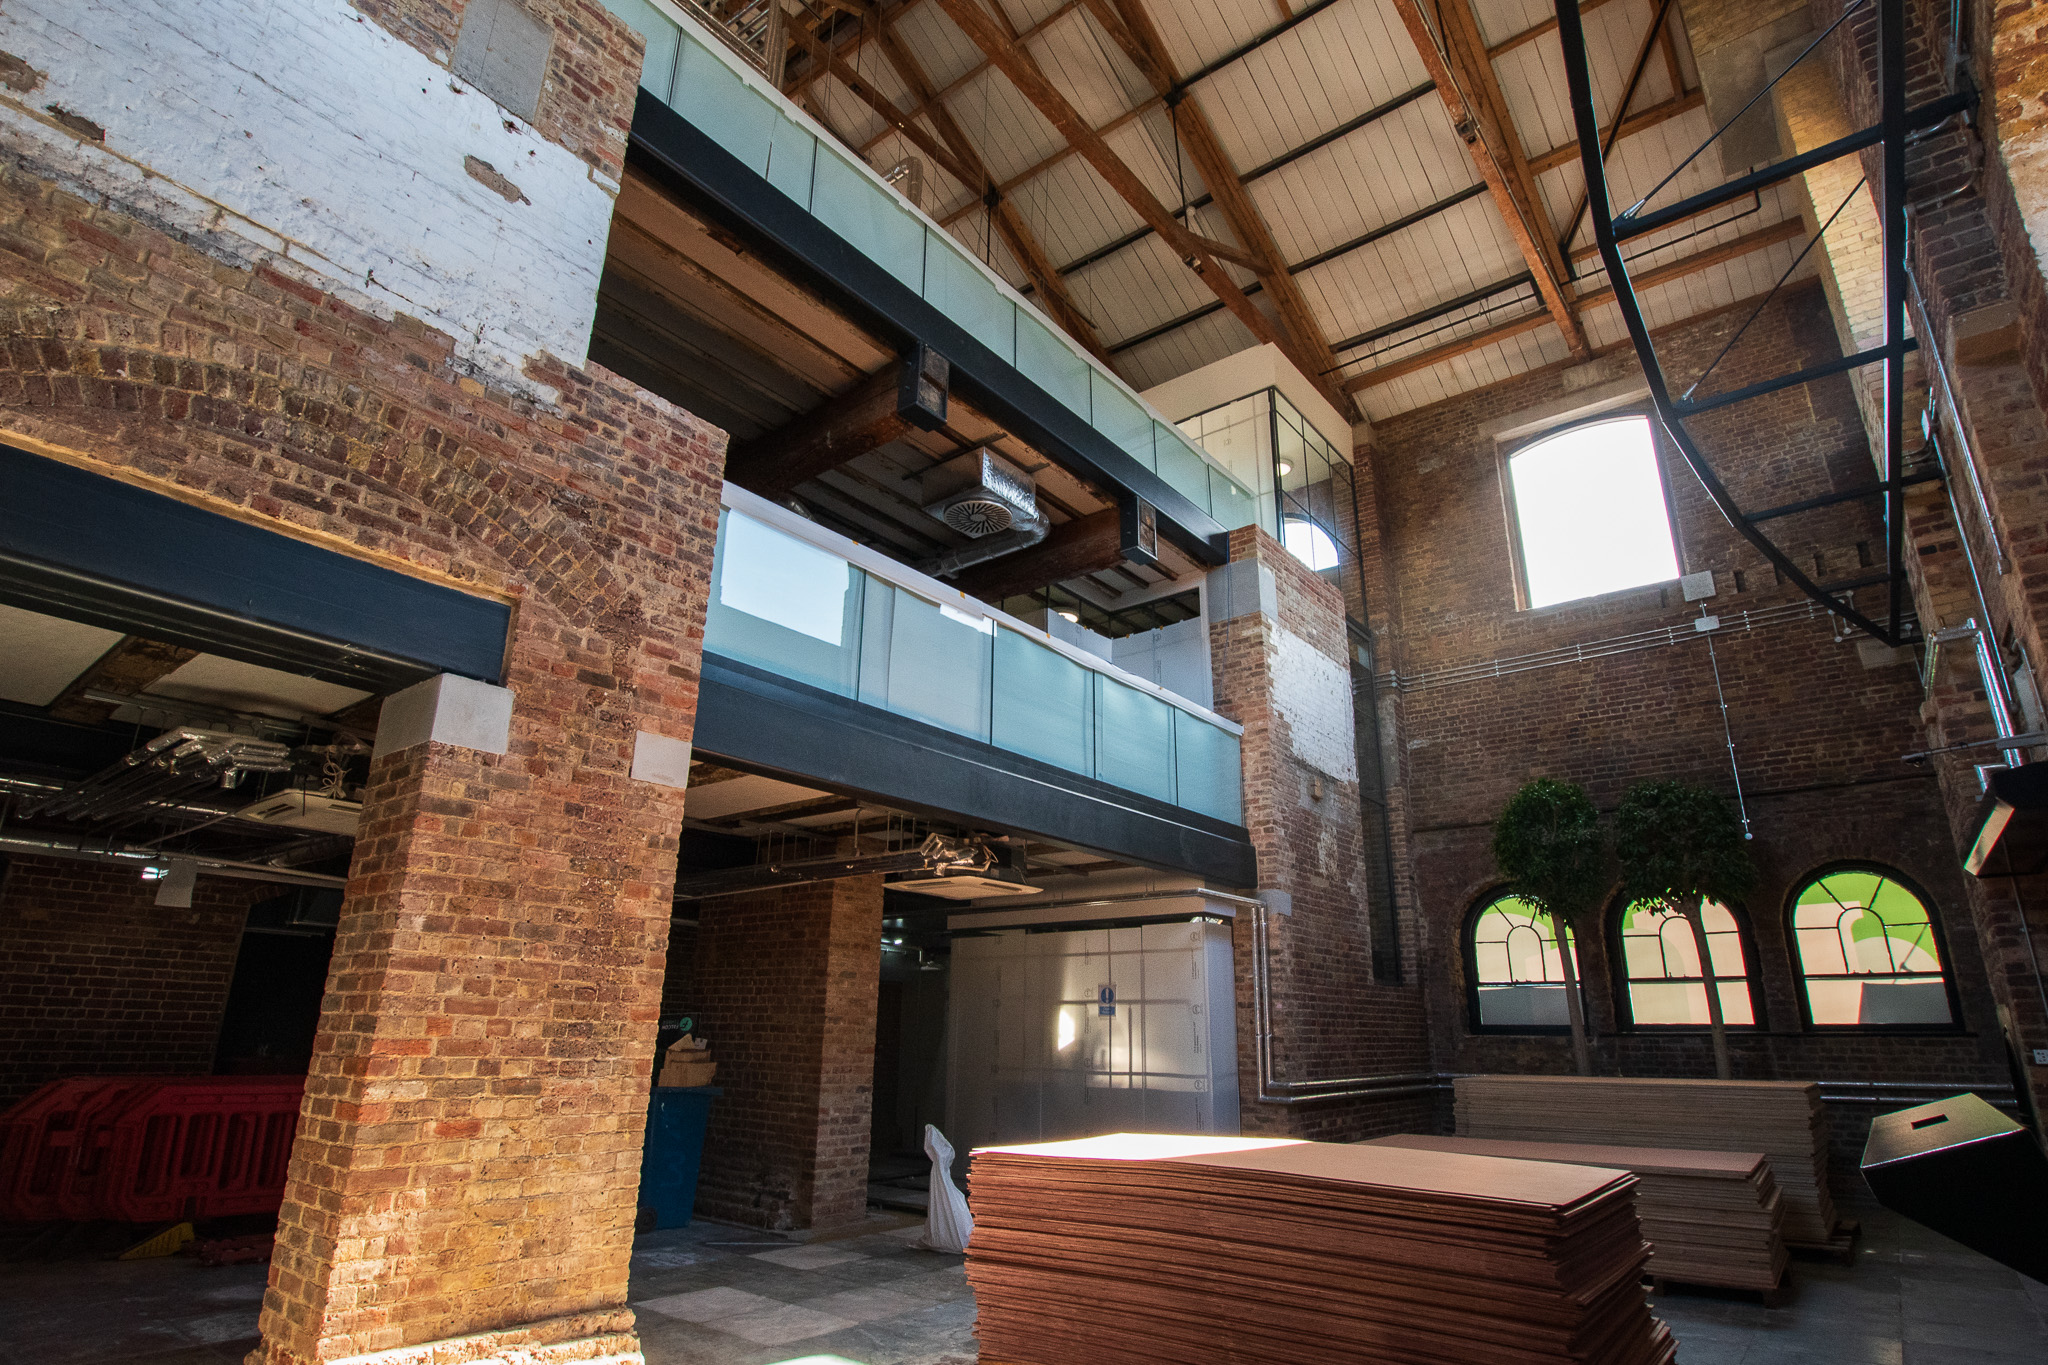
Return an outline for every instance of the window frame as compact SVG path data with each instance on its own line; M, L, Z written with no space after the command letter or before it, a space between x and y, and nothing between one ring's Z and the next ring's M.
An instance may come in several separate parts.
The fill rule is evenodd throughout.
M1470 905L1463 920L1459 940L1465 979L1468 1030L1475 1034L1518 1036L1545 1036L1568 1037L1571 1031L1569 1024L1549 1025L1490 1024L1483 1022L1475 935L1481 915L1504 899L1519 899L1506 884L1498 884L1481 893ZM1572 942L1582 1012L1589 1025L1592 1018L1583 953L1579 952L1581 936L1573 935Z
M1686 547L1675 510L1674 491L1659 422L1653 410L1632 405L1573 417L1522 437L1498 443L1496 451L1499 481L1511 560L1512 592L1517 613L1561 610L1677 581L1666 579L1538 606L1533 606L1511 462L1521 453L1582 428L1630 419L1642 419L1647 425L1651 454L1663 500L1665 517L1679 579L1687 573Z
M1937 902L1911 877L1886 864L1866 859L1843 859L1821 865L1792 880L1787 891L1783 918L1788 954L1803 1032L1823 1034L1860 1034L1914 1036L1950 1036L1967 1033L1949 945ZM1948 1023L1826 1024L1814 1021L1796 920L1800 896L1819 881L1831 875L1850 872L1876 875L1895 883L1912 895L1924 909L1941 966L1940 971L1950 1015ZM1853 979L1857 974L1844 977L1822 976L1822 980Z
M1623 918L1633 902L1618 894L1613 898L1606 917L1618 1032L1702 1036L1711 1033L1711 1023L1691 1024L1642 1023L1635 1020L1631 986L1636 979L1630 976L1623 934ZM1742 905L1719 902L1734 921L1744 970L1741 979L1748 993L1752 1023L1725 1023L1729 1033L1768 1033L1767 1015L1759 985L1759 959L1748 913ZM1692 978L1640 978L1640 980L1693 980Z

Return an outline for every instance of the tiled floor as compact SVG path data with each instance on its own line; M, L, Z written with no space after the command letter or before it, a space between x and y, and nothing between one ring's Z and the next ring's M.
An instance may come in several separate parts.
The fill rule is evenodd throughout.
M912 1249L918 1230L884 1217L862 1236L805 1243L711 1223L637 1238L631 1292L649 1365L971 1365L973 1305L959 1257ZM1865 1213L1865 1237L1854 1267L1798 1261L1785 1305L1768 1311L1751 1298L1671 1291L1656 1303L1679 1339L1681 1365L2041 1365L2048 1360L2048 1286L2036 1284L1890 1214ZM250 1350L265 1274L262 1265L208 1269L176 1258L127 1264L86 1260L0 1263L0 1365L64 1365L118 1361L147 1365L230 1365Z

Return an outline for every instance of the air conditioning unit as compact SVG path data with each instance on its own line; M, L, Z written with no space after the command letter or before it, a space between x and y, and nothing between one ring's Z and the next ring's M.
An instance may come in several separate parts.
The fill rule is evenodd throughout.
M298 790L289 790L264 798L241 809L237 814L242 819L326 833L352 836L356 834L362 811L361 803Z
M925 473L920 482L925 511L956 531L973 539L1008 530L1019 522L1033 522L1037 517L1034 479L988 447L983 445L938 465Z
M962 875L921 877L911 880L885 882L885 889L955 900L975 900L998 896L1036 894L1042 888L980 875Z

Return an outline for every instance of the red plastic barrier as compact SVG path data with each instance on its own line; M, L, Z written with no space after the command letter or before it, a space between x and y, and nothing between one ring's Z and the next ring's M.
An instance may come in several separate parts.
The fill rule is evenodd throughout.
M273 1211L279 1207L304 1084L302 1076L80 1078L47 1086L0 1119L0 1195L9 1218L115 1219L142 1223Z

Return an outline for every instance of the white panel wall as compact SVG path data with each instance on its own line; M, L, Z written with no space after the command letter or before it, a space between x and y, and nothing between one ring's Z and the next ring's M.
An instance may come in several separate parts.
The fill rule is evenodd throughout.
M947 1133L960 1151L996 1143L1054 1140L1119 1131L1235 1134L1239 1129L1231 943L1226 924L1181 923L1044 933L1011 932L954 939L950 969ZM1115 988L1115 1013L1103 1015L1097 994L1104 985Z
M1207 708L1213 707L1213 690L1207 620L1201 616L1160 628L1113 640L1111 659L1115 665Z
M9 0L0 13L0 48L26 62L41 78L32 88L0 90L0 129L31 167L79 193L198 241L237 265L271 264L384 316L409 314L456 338L458 360L502 383L536 392L521 372L527 358L545 352L576 365L584 362L616 184L339 0ZM511 184L516 199L475 177L472 157Z

